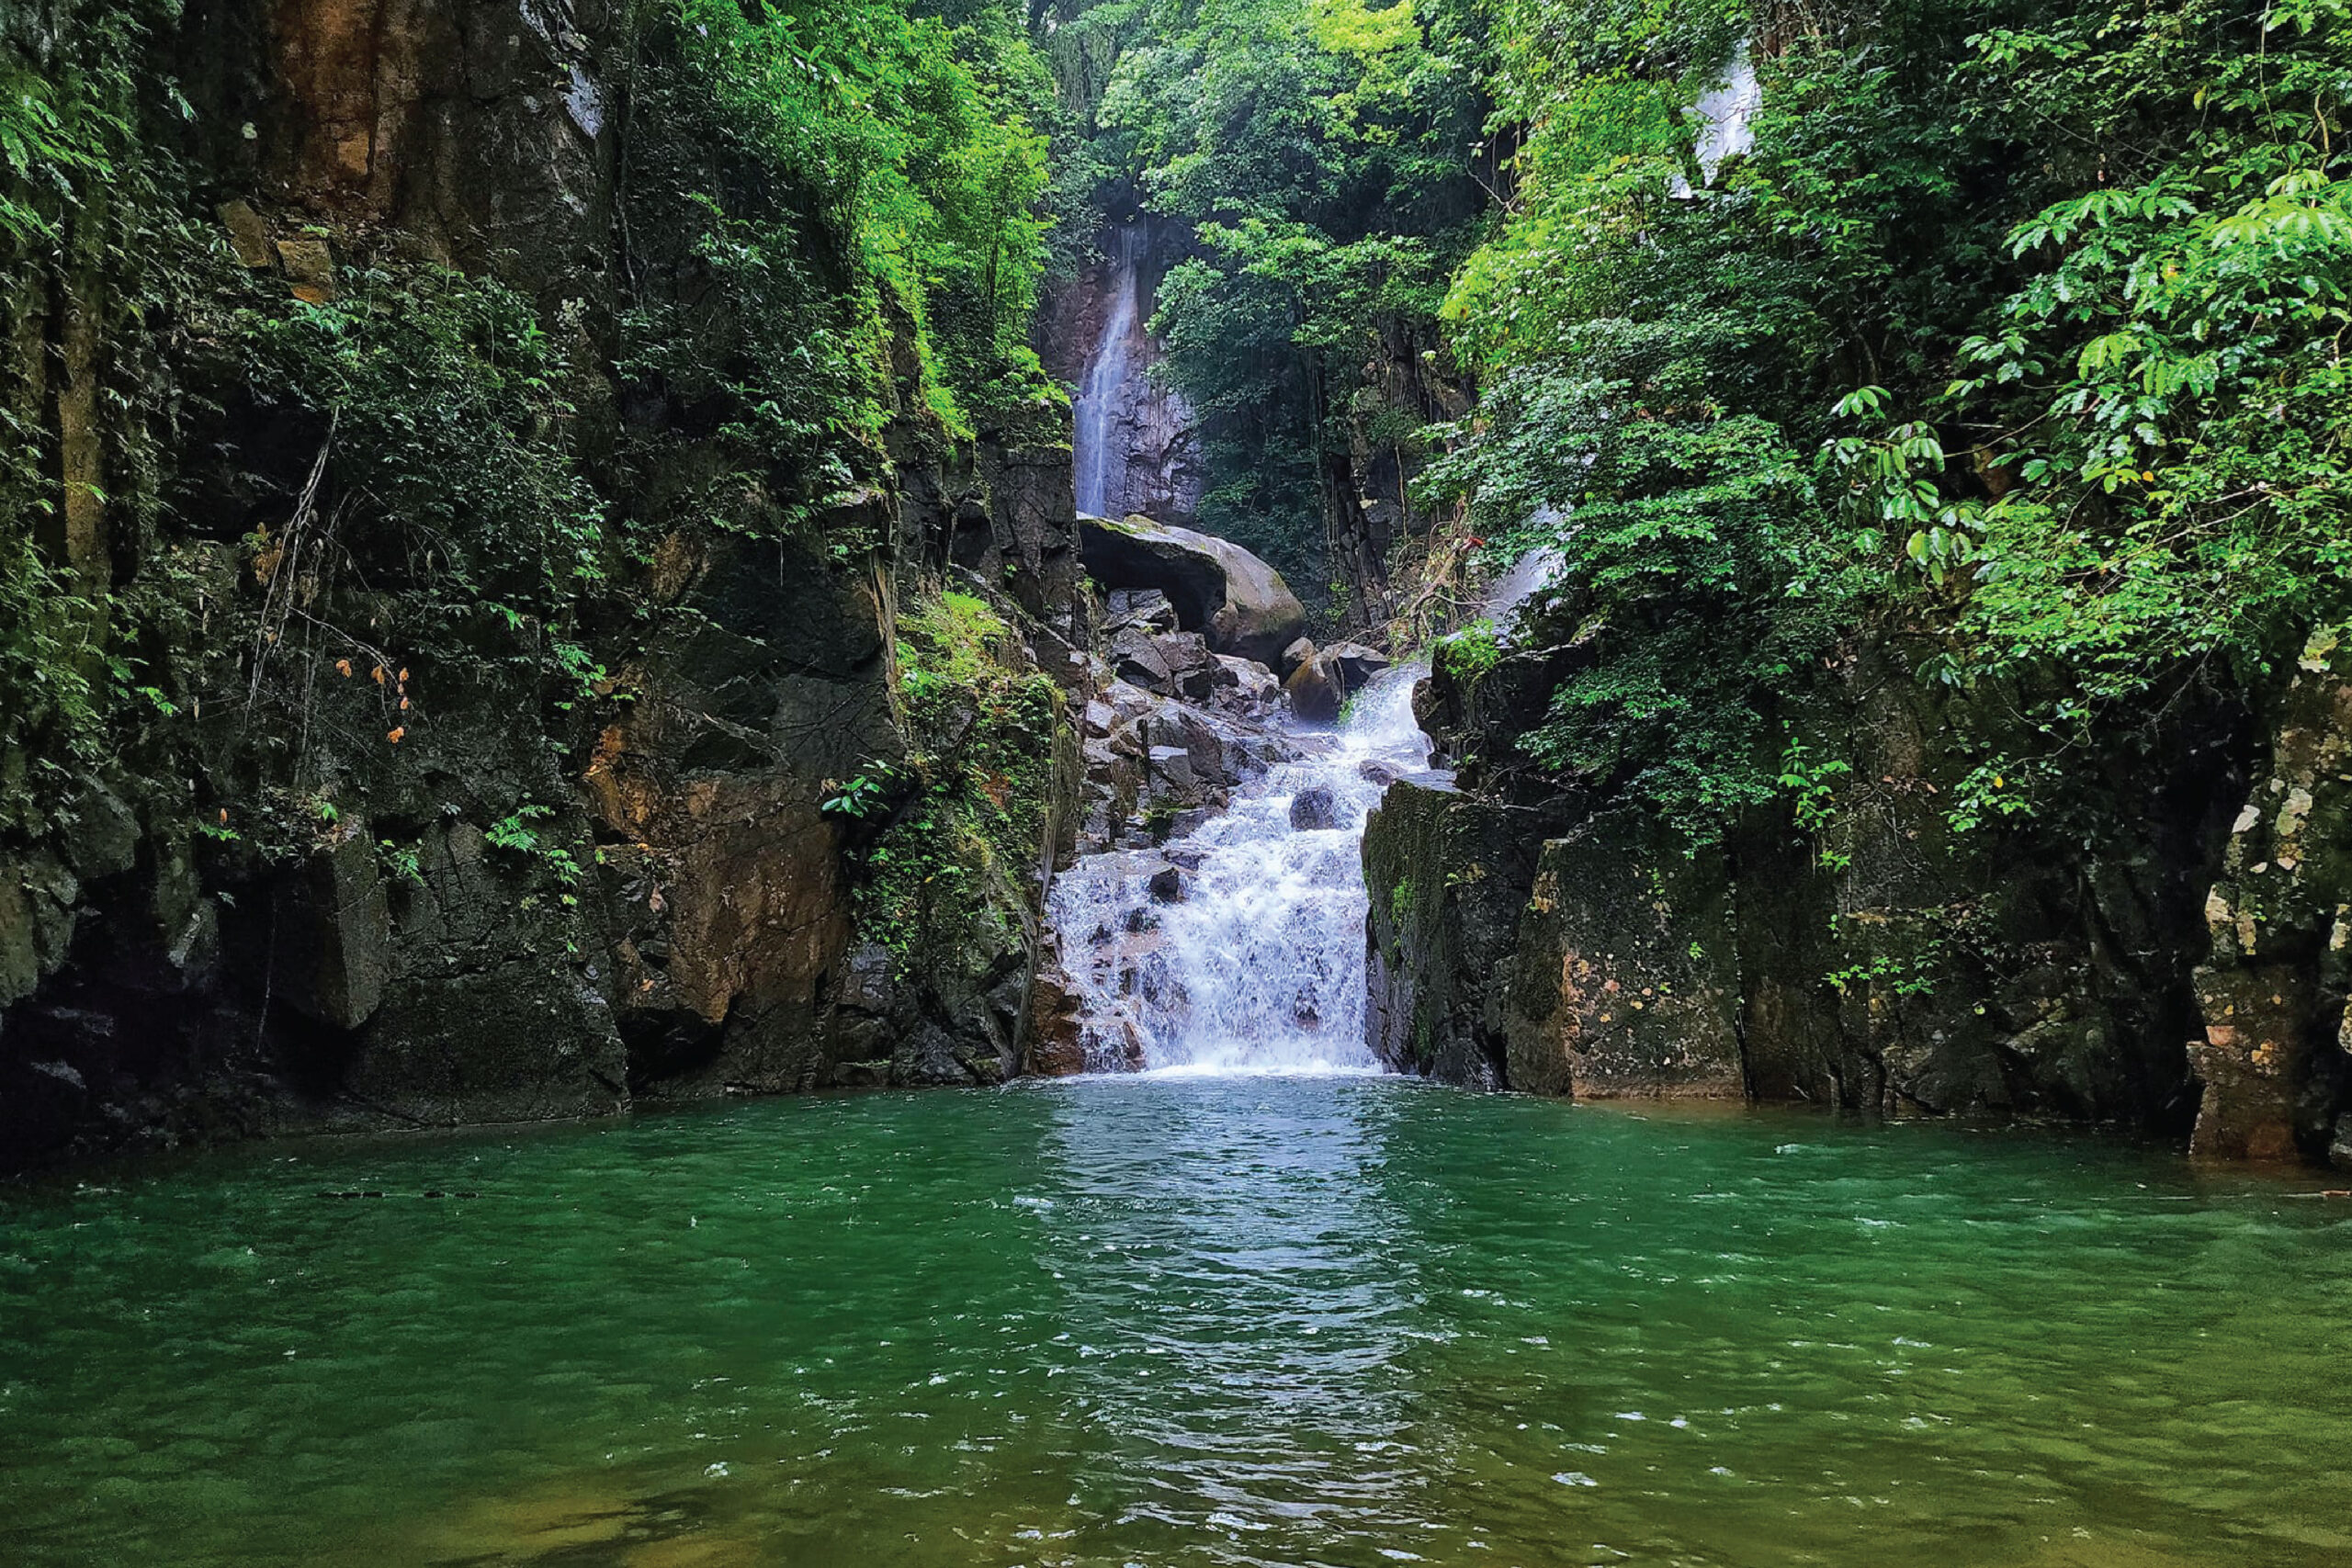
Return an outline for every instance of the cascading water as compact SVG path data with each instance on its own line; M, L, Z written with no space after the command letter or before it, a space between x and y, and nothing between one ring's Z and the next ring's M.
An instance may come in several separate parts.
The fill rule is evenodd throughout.
M1112 1071L1139 1063L1146 1071L1178 1073L1378 1072L1364 1034L1364 927L1367 904L1360 856L1365 820L1389 780L1426 766L1430 750L1411 714L1411 694L1419 668L1387 671L1359 694L1340 734L1298 736L1310 755L1275 767L1237 793L1227 811L1159 851L1092 855L1056 880L1050 912L1080 1002L1090 1069Z
M1129 379L1140 306L1139 265L1144 238L1140 225L1128 225L1116 230L1110 307L1073 403L1074 477L1078 512L1103 516L1114 501L1110 480L1114 454L1112 430L1121 390Z

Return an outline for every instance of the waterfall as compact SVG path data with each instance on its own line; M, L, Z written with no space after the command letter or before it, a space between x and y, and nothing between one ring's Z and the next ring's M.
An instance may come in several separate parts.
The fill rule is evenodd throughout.
M1752 150L1754 141L1753 118L1762 107L1762 89L1754 71L1749 47L1744 40L1737 45L1718 83L1698 97L1691 110L1700 123L1693 150L1704 180L1712 183L1720 165L1728 158L1744 155ZM1688 181L1678 175L1669 183L1670 193L1679 197L1693 195Z
M1360 854L1365 819L1389 780L1426 767L1429 749L1410 710L1419 668L1387 671L1358 695L1339 735L1300 734L1308 754L1242 787L1226 812L1158 851L1092 855L1056 880L1049 911L1083 1010L1090 1070L1128 1066L1136 1044L1146 1071L1196 1074L1378 1072L1365 1032L1364 919L1367 907Z
M1724 160L1749 152L1754 143L1753 117L1761 107L1761 92L1747 43L1738 44L1719 85L1698 99L1694 111L1702 123L1694 151L1706 176L1710 181Z
M1113 426L1122 389L1129 379L1140 307L1139 264L1144 237L1141 226L1130 224L1116 231L1110 306L1073 404L1074 474L1078 512L1106 516L1114 502L1125 511L1125 485L1122 481L1117 497L1112 494L1111 477L1114 462L1125 457L1114 452Z
M1493 626L1498 641L1505 647L1515 645L1520 633L1519 612L1537 594L1554 586L1565 564L1564 553L1557 545L1544 544L1527 548L1489 588L1482 605L1482 616ZM1548 506L1539 508L1530 518L1531 524L1556 530L1566 523L1566 514Z

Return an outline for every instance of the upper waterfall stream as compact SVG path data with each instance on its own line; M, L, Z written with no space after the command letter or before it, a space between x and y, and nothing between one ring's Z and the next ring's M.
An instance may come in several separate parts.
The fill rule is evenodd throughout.
M1109 504L1113 439L1111 434L1118 390L1127 381L1140 309L1139 261L1143 240L1140 229L1130 225L1117 231L1112 285L1103 325L1073 404L1074 482L1077 509L1083 513L1103 515Z
M1410 710L1418 667L1383 673L1354 700L1338 734L1301 733L1302 759L1278 765L1238 792L1226 812L1159 850L1092 855L1056 880L1049 908L1067 965L1083 998L1089 1068L1112 1069L1130 1062L1130 1030L1147 1071L1205 1073L1377 1072L1364 1032L1364 889L1360 855L1365 820L1388 780L1426 766L1430 750Z

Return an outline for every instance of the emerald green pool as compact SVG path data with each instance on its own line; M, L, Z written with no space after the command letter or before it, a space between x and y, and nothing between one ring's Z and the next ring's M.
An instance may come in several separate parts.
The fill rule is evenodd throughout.
M2080 1135L1844 1123L1778 1113L1640 1114L1347 1077L1095 1081L973 1092L761 1102L611 1125L418 1141L265 1147L0 1200L0 1562L15 1564L1047 1565L1347 1564L2313 1565L2352 1562L2352 1202L2301 1196L2318 1183L2197 1173L2167 1152Z

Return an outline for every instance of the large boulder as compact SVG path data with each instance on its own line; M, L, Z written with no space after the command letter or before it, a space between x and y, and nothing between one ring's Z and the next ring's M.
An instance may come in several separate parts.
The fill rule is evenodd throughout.
M1159 590L1174 606L1181 629L1204 634L1213 650L1272 665L1305 631L1306 611L1273 567L1229 541L1133 515L1121 521L1080 516L1081 555L1087 573L1107 592Z

